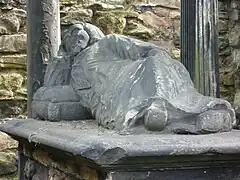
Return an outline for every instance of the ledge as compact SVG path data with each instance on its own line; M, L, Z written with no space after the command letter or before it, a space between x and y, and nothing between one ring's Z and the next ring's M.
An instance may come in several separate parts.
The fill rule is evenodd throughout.
M239 157L240 151L240 131L235 130L231 132L207 135L182 135L158 134L121 135L115 132L98 127L94 121L61 122L51 122L30 119L26 120L12 120L0 125L0 130L10 135L16 139L24 139L33 144L42 145L69 153L75 156L80 156L95 162L95 163L106 167L111 165L124 163L123 160L134 158L142 159L142 162L146 164L144 158L147 157L150 161L150 157L171 157L186 157L181 160L175 160L176 162L190 164L195 161L203 163L204 161L213 163L215 161L220 162L219 157L225 163L230 160L238 163L240 162L240 158L229 158L229 155ZM186 156L195 157L195 160L187 158ZM201 157L211 157L211 160L205 159ZM164 163L163 159L157 162ZM171 164L171 162L168 158L167 162ZM135 163L140 163L140 161L135 161ZM154 158L151 161L156 161L156 159Z

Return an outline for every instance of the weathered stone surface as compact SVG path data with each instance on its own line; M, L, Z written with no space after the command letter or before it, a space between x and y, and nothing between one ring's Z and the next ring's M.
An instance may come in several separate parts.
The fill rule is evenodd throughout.
M235 28L231 30L229 34L229 44L234 47L239 46L240 46L240 28Z
M1 55L0 53L0 68L22 69L26 69L27 57L25 54L11 55Z
M220 33L224 33L228 32L228 21L224 20L219 20L219 24L218 25L219 31Z
M123 33L127 35L128 35L141 39L145 40L150 39L154 36L155 32L154 30L143 25L133 20L129 20L127 23L127 27L125 28Z
M27 111L27 104L26 100L14 100L10 99L12 100L1 100L0 103L0 119L2 119L8 117L14 117L25 118L24 115L26 115Z
M61 0L61 4L64 5L70 5L77 4L79 2L76 0Z
M173 25L172 24L168 17L160 17L156 15L152 12L150 11L148 11L144 13L139 16L139 20L140 18L143 22L145 24L148 26L156 28L166 27L169 28Z
M0 98L1 100L18 99L25 99L26 97L26 91L25 87L26 83L26 76L16 71L6 71L0 73ZM20 97L21 96L23 97Z
M123 11L108 11L104 12L98 12L96 13L96 17L94 20L94 24L98 26L105 34L111 34L113 33L122 34L124 29L126 25L126 19L124 19L128 16L130 16L135 13L127 13Z
M235 92L234 103L235 110L238 115L240 114L240 90L237 90L236 94Z
M27 0L0 0L0 9L6 10L10 10L14 8L15 7L22 9L25 9L26 8L26 4Z
M17 33L20 31L20 28L24 27L26 23L26 11L24 10L14 8L14 9L9 10L7 13L2 13L0 16L0 35L4 34L8 34Z
M98 126L95 122L90 120L86 121L63 122L48 122L29 119L27 120L13 120L1 125L0 126L1 131L7 132L12 135L26 139L29 143L45 145L65 152L66 151L70 154L80 155L87 159L94 161L102 166L109 167L107 165L119 163L126 158L134 157L159 156L175 156L188 155L193 156L206 154L209 158L214 154L218 155L229 154L240 154L239 144L240 133L236 130L229 132L217 134L203 135L198 136L190 135L177 135L156 133L150 134L140 134L136 132L136 134L120 134L115 131L108 130ZM44 152L40 153L34 153L34 157L40 156L39 161L43 164L41 160L42 154L49 157L49 153ZM45 158L48 165L51 165L52 159ZM39 149L32 149L36 152L39 152Z
M218 47L219 45L219 50L221 51L225 49L229 46L229 39L226 37L220 36L219 39L219 43Z
M51 168L49 172L49 177L48 175L49 180L78 180L77 178L71 177L69 176L65 173L52 168ZM92 180L94 180L93 178Z
M170 41L175 45L170 50L175 58L179 58L179 34L180 0L132 0L128 1L122 0L113 0L109 1L103 0L81 0L61 0L61 9L62 23L63 25L74 23L81 20L89 22L91 21L95 24L100 26L105 33L121 33L139 38L148 41L152 40L157 41ZM239 13L238 14L239 1L232 1L230 5L227 1L219 1L219 16L220 20L219 25L221 36L225 36L225 39L220 39L220 43L219 47L220 51L220 55L227 59L232 54L232 48L231 46L238 47L239 43L239 31L235 26ZM25 32L26 26L26 14L25 10L26 0L0 0L0 7L3 11L0 12L0 33L10 33ZM26 48L19 44L23 44L26 46L26 37L23 41L17 35L13 35L11 38L0 37L0 52L8 52L9 50L14 53L20 51L25 52ZM0 53L0 67L5 68L25 68L25 66L17 63L11 63L9 59L10 57L4 57ZM109 11L123 9L122 11L129 14L128 8L137 15L135 17L126 15L119 17L117 13L108 13ZM228 30L233 26L235 31L229 35L230 46L227 44ZM12 95L11 93L3 91L2 94ZM95 11L96 10L101 11L95 14ZM225 80L231 78L225 76ZM234 51L233 56L235 57L236 53ZM2 62L3 57L4 58L5 63ZM109 14L110 18L105 16ZM19 57L14 61L18 61ZM148 23L151 21L155 23ZM163 23L159 23L161 20ZM3 44L3 39L5 39Z
M12 152L0 152L0 177L1 175L5 175L15 172L17 169L16 158L16 154Z
M61 23L64 24L73 24L81 22L91 22L92 20L93 13L91 9L80 9L76 11L69 11L66 13L61 13Z
M79 2L85 7L94 6L92 5L98 4L104 7L105 8L107 8L112 9L114 6L117 7L120 5L123 5L125 2L125 0L107 0L109 1L101 0L83 0Z
M134 3L132 4L146 4L144 5L148 4L152 6L159 6L168 8L173 9L179 9L180 5L180 0L137 0L133 1L135 0L131 1Z
M16 149L18 144L17 141L16 141L11 138L7 134L0 132L0 152L6 151L12 149ZM3 120L2 121L1 119L0 124L4 122L7 122Z
M21 52L25 52L26 50L27 37L26 34L17 34L15 35L4 35L0 36L0 53L2 52L7 53L5 52L12 53Z
M221 82L225 85L228 86L233 86L235 84L234 79L234 72L232 71L230 72L226 72L220 73Z

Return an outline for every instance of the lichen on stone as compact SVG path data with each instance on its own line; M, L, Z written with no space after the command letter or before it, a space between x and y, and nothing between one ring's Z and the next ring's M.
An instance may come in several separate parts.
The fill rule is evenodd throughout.
M138 15L137 13L129 11L121 10L115 10L111 11L97 11L94 17L95 17L93 20L95 25L97 25L105 34L109 34L113 33L122 34L124 29L126 25L126 18L133 17L137 17Z

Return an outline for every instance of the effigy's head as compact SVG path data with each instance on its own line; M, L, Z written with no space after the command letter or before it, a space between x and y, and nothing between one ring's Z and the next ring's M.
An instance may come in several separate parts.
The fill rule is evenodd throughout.
M99 40L104 37L104 35L101 30L97 27L93 25L86 23L78 23L80 24L75 24L71 26L63 36L62 41L62 47L67 54L72 53L70 54L75 54L80 52L89 46L90 46Z

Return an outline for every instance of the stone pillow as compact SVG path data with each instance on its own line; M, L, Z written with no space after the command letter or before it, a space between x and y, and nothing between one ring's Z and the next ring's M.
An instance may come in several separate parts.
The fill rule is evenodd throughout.
M33 111L36 113L37 117L41 119L53 121L68 120L72 120L91 119L91 118L90 114L86 108L82 106L81 100L78 95L72 88L71 86L55 86L53 87L42 87L38 89L33 98L32 107Z

